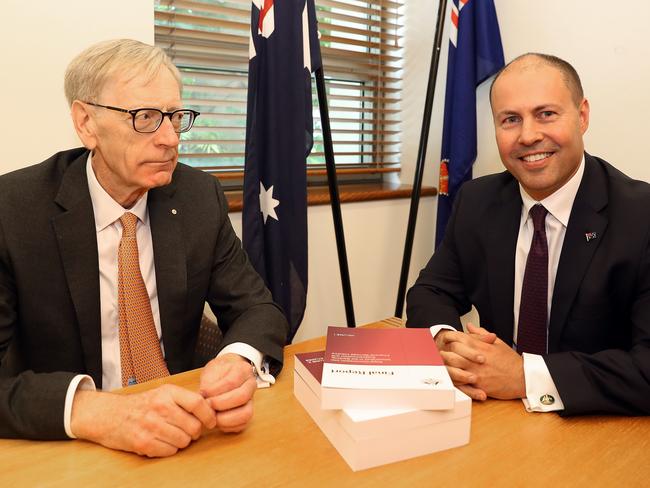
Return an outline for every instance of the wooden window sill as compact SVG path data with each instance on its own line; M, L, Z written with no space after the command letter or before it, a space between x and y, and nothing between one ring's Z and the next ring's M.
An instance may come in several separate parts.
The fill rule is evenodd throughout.
M339 187L339 192L341 203L407 198L411 197L412 189L412 185L405 185L390 183L368 183L362 184L343 185ZM327 186L308 187L308 205L322 205L330 203L329 191ZM228 201L231 212L238 212L242 211L243 191L226 191L225 193ZM437 187L423 186L421 192L421 197L437 196Z

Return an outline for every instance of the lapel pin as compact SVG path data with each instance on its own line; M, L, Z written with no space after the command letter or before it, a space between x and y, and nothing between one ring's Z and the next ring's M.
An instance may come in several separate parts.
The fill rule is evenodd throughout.
M176 209L174 207L172 210L171 208L171 212L174 216L175 215L178 213Z
M596 232L589 232L585 233L586 242L590 242L591 240L595 240L598 236Z

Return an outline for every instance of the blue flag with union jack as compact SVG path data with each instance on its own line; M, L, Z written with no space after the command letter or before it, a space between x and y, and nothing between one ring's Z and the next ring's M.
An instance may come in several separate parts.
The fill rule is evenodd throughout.
M311 72L319 68L321 62L317 31L314 0L253 0L252 5L250 38L243 213L243 245L252 263L271 291L276 302L282 307L291 327L288 340L293 338L303 318L307 291L307 210L306 159L313 146Z
M476 100L476 87L504 66L504 57L497 17L493 0L453 0L451 12L451 21L443 131L440 172L439 193L436 228L436 247L441 243L450 214L454 199L462 183L472 178L472 167L477 155Z

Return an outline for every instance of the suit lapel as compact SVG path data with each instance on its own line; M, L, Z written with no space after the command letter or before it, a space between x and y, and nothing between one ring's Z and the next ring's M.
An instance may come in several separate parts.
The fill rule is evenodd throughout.
M96 384L101 388L102 371L101 366L101 320L99 290L99 266L94 215L87 183L86 166L88 151L72 162L64 174L55 202L63 208L64 212L54 217L52 223L57 238L59 250L68 286L77 317L86 370L93 378Z
M483 235L487 236L486 259L488 269L489 291L494 323L486 324L490 330L494 330L506 343L512 344L514 320L513 316L514 298L514 273L516 244L518 235L521 212L521 198L516 180L513 178L502 190L494 205L488 212Z
M182 332L182 322L185 316L186 308L187 286L186 256L181 223L183 209L179 205L174 198L176 185L174 181L169 185L149 191L148 206L154 253L154 259L161 326L166 359L171 372L180 369L175 364L176 360L182 356L182 352L179 348L184 343L181 336Z
M549 352L558 351L561 337L570 310L590 262L603 237L607 227L608 221L606 217L601 211L606 207L608 199L607 192L607 186L604 174L592 157L585 153L585 172L576 196L567 228L556 275L549 326ZM597 239L587 240L586 234L596 232Z

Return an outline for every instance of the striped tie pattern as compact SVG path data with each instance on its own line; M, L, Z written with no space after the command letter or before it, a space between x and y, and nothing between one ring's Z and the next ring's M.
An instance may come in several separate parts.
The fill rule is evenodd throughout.
M545 219L548 212L542 205L538 204L531 208L530 215L533 220L534 233L526 264L522 288L517 339L517 351L520 353L547 354L547 316L548 286L548 247L545 228Z
M118 297L119 319L119 334L122 382L123 386L140 383L169 375L162 353L152 314L150 300L142 276L139 264L139 256L136 235L137 216L127 211L120 219L123 230L118 252Z

